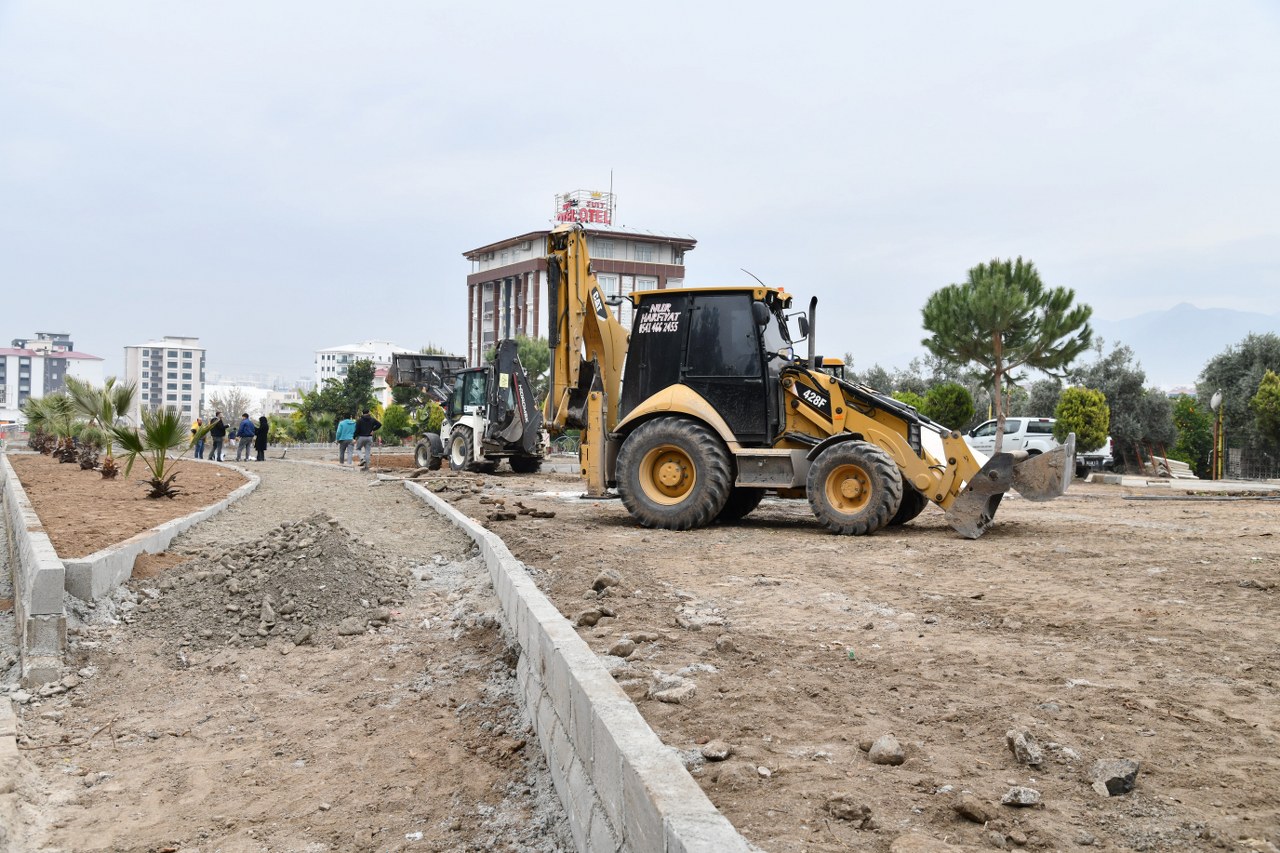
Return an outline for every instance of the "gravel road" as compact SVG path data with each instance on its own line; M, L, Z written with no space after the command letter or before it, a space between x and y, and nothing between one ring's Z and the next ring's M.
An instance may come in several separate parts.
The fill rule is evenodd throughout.
M497 602L471 542L396 483L336 467L272 460L250 466L263 480L254 494L175 540L160 574L132 581L118 596L72 619L70 661L82 681L65 695L29 698L20 708L20 742L30 771L19 789L30 849L61 850L500 850L554 852L572 849L563 813L527 719L514 699L513 653L497 624ZM395 614L353 637L318 629L315 638L295 646L296 631L242 631L219 644L192 633L196 617L259 611L252 590L268 587L272 571L323 559L312 540L288 535L302 520L328 517L345 538L352 572L396 574L408 583L402 599L354 604ZM191 624L158 618L195 589L211 589L209 601L192 606ZM246 584L212 585L209 566L226 566Z

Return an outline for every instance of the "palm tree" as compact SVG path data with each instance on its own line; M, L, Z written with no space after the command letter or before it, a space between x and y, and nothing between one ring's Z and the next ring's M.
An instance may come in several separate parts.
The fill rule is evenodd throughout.
M171 458L168 453L191 446L190 424L175 411L168 409L143 410L141 428L133 428L123 424L116 424L111 427L110 432L126 458L125 476L128 476L135 461L140 457L151 474L149 498L175 497L180 491L172 484L178 473L175 468L181 456Z
M55 392L40 398L30 398L24 405L24 412L28 420L28 428L33 434L32 447L43 453L52 454L62 462L73 462L77 460L76 438L82 425L71 399L64 392ZM42 436L38 440L33 436Z
M69 395L76 409L89 420L81 431L82 458L85 450L92 450L96 462L96 448L102 448L105 452L105 459L102 464L102 475L104 479L114 478L119 471L113 453L114 441L111 428L118 425L132 407L136 393L136 384L123 382L117 383L116 377L109 377L103 388L95 388L88 383L68 376L66 382ZM81 465L85 468L85 459L81 458Z

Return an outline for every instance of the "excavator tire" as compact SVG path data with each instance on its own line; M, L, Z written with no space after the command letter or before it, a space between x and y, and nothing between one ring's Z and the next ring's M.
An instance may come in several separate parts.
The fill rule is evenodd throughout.
M903 499L903 482L897 465L887 453L875 445L864 441L850 440L827 448L812 464L807 479L808 500L815 515L829 530L846 535L866 535L885 527L898 511Z
M469 427L459 426L454 428L450 435L448 450L450 468L454 471L467 471L475 469L473 434Z
M920 514L929 503L928 498L913 487L904 484L902 501L898 510L890 520L887 526L898 526L908 523Z
M442 466L443 460L442 449L439 445L439 437L433 438L423 438L416 443L414 454L417 467L432 470L439 470Z
M641 424L625 440L619 452L616 468L619 494L628 511L642 526L673 530L685 530L708 525L722 512L730 493L732 481L730 455L718 436L703 424L680 418L664 417Z
M757 508L764 496L765 489L742 487L733 487L725 504L716 519L718 523L727 524L737 522L744 518Z
M542 463L542 458L538 457L529 457L513 456L509 458L509 464L514 472L522 474L531 474L536 473L540 470Z

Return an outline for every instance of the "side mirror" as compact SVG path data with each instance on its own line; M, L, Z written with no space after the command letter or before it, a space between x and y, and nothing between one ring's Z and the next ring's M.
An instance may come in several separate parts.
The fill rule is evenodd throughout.
M766 326L770 318L770 309L762 302L752 301L752 314L755 324L760 327Z
M809 333L809 323L807 317L801 313L798 318L798 327L801 337L807 337Z

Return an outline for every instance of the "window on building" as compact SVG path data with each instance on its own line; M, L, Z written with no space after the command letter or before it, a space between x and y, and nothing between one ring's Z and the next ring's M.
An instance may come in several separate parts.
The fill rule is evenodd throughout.
M177 358L177 350L168 350L166 355L170 358Z
M191 391L192 387L190 383L183 383L182 386L182 390L187 391Z
M181 397L182 401L190 402L191 398L191 394L182 394Z
M184 361L182 365L182 369L187 370L192 370L192 363L188 361Z
M188 359L192 358L192 352L190 351L185 351L181 354L184 359Z
M592 257L607 259L614 259L615 245L614 240L604 240L596 239L594 248L591 252Z
M638 243L634 245L635 260L639 262L652 262L654 259L654 246L648 244Z
M188 380L192 379L192 374L190 373L183 373L182 375L182 379L184 380Z
M168 394L166 398L168 402L169 401L176 401L177 399L177 395L175 394Z
M607 274L597 274L597 280L606 297L612 297L618 295L619 280L617 275Z
M144 348L143 350L142 348L142 356L147 358L150 354L149 350Z
M175 370L178 368L178 364L175 360L174 362L168 362L166 367L170 370Z
M166 387L167 387L167 390L177 390L177 384L175 383L168 383Z

